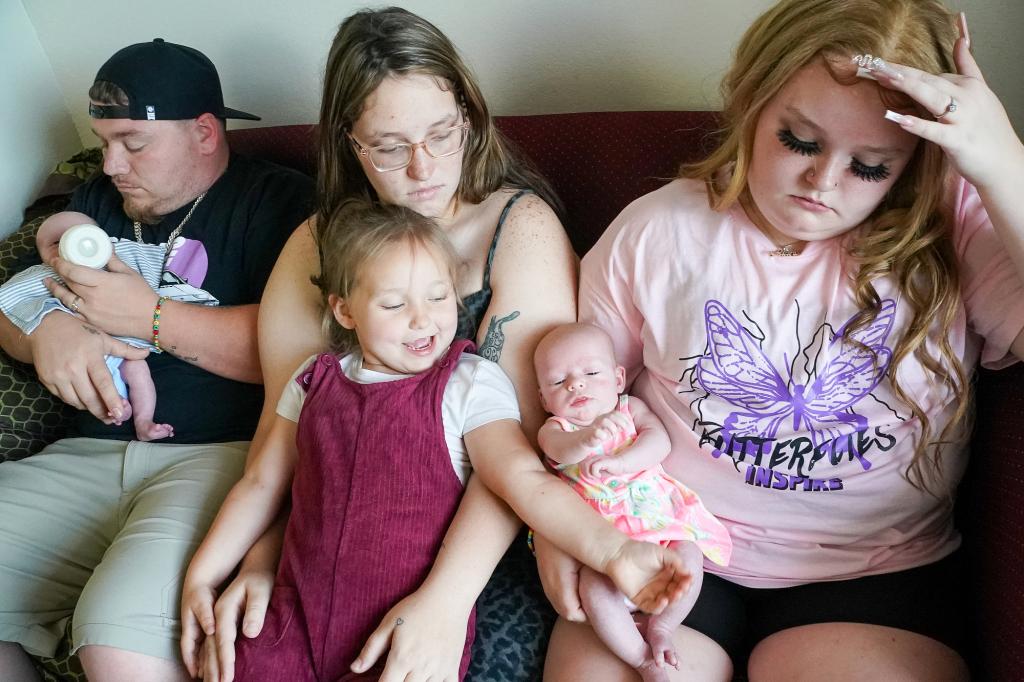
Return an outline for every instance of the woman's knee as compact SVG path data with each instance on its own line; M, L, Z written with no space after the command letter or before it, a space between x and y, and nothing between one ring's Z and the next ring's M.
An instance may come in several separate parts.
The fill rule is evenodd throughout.
M968 669L962 657L950 647L921 634L889 627L856 623L823 623L792 628L778 632L761 641L751 652L748 671L750 681L820 679L824 670L830 680L861 680L865 679L955 681L970 679Z
M633 682L637 677L632 669L608 650L600 641L588 623L572 623L559 617L553 629L546 654L543 679L547 682L580 682L584 680Z

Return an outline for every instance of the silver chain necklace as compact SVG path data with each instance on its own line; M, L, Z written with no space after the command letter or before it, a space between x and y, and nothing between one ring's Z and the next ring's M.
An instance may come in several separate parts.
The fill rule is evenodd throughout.
M201 201L206 196L206 192L202 192L194 201L191 207L180 223L170 234L167 239L166 245L165 260L171 249L175 240L181 233L184 227ZM140 244L144 243L141 231L141 225L139 221L134 221L133 223L135 240Z

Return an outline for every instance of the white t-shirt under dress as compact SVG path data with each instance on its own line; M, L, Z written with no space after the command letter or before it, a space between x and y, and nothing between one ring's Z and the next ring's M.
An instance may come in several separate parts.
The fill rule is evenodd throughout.
M504 419L520 420L517 398L513 384L498 364L473 354L464 352L460 355L458 363L445 387L442 399L442 419L446 441L454 470L464 485L473 469L463 440L465 434L488 423ZM277 414L291 421L298 421L306 393L296 380L318 356L313 356L302 364L286 385L276 409ZM361 353L351 353L340 358L339 363L344 374L354 382L366 384L393 381L406 378L410 375L389 374L367 369L363 366ZM395 422L400 425L402 416L395 414Z

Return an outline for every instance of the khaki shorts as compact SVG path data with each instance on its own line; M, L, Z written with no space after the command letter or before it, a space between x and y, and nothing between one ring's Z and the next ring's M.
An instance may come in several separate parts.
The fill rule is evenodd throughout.
M249 443L239 442L204 445L181 445L77 438L63 440L22 461L0 463L0 641L18 642L31 654L52 656L71 616L74 649L88 645L102 645L178 661L180 588L187 565L230 488L241 475Z

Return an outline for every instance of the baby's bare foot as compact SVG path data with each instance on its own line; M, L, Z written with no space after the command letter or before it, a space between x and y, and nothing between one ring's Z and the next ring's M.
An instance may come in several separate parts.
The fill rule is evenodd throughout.
M669 682L669 678L667 673L664 668L660 667L652 660L646 662L636 669L640 675L643 682Z
M679 661L674 647L674 643L671 631L661 627L651 625L648 627L645 637L651 649L654 663L657 664L662 663L678 669Z
M139 441L151 441L170 437L174 435L173 428L170 424L157 424L151 421L137 420L135 424L136 436Z

